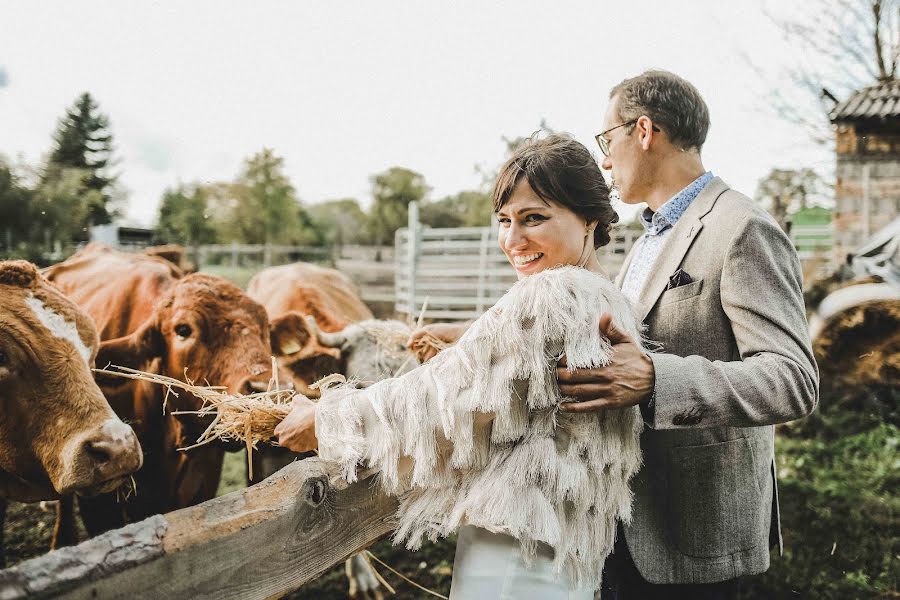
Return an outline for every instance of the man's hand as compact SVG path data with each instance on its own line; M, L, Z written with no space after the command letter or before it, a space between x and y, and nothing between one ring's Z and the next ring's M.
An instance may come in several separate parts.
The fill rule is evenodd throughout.
M609 339L613 345L612 362L604 367L593 369L577 369L569 373L564 356L560 361L557 368L557 377L561 395L573 398L577 401L560 404L560 410L567 412L588 412L614 408L622 408L649 401L655 384L655 373L653 364L649 356L636 344L632 338L613 325L611 315L605 314L599 319L600 334Z
M292 410L284 420L275 428L274 432L278 439L278 444L297 453L308 452L318 448L318 442L315 431L315 423L316 405L306 397L300 396L295 396L292 402Z
M457 342L467 329L469 324L434 323L418 329L412 333L407 343L408 348L415 353L418 360L423 363L432 358L443 349L428 340L433 337L440 345L451 345Z

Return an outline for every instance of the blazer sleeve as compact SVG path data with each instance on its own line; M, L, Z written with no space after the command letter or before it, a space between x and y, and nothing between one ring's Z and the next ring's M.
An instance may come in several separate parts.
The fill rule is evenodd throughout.
M696 355L684 357L663 353L651 355L656 374L652 411L644 411L650 426L656 429L727 426L744 427L777 424L802 417L813 411L818 401L818 372L811 348L803 301L801 268L797 254L789 238L767 215L757 213L750 216L738 227L725 255L720 284L721 305L729 320L740 360L715 361Z

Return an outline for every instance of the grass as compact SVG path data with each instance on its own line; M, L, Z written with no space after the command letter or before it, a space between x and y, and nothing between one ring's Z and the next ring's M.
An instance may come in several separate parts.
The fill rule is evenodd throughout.
M230 281L245 291L250 280L261 268L257 267L235 267L224 265L208 265L203 267L202 272L222 277Z
M869 410L854 410L844 394L822 395L822 411L810 419L782 429L776 440L779 475L779 489L785 552L783 556L773 555L770 571L748 582L744 595L746 599L793 597L832 599L897 598L900 579L900 497L896 492L900 487L900 434L895 417L898 391L893 389L870 390Z

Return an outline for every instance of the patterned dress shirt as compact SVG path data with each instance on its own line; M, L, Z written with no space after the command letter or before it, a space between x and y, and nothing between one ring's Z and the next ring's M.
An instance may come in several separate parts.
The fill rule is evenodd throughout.
M707 171L662 205L655 213L648 208L642 212L640 219L645 231L641 239L642 244L632 259L622 284L622 292L633 302L637 302L641 290L648 278L654 265L664 246L669 232L691 203L714 177L712 173Z

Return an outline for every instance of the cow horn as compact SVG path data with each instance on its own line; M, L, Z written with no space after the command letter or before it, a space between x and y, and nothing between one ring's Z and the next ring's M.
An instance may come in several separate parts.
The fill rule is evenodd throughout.
M336 332L325 332L320 329L312 316L308 315L305 318L310 330L315 336L321 346L335 348L339 348L348 340L344 330Z

